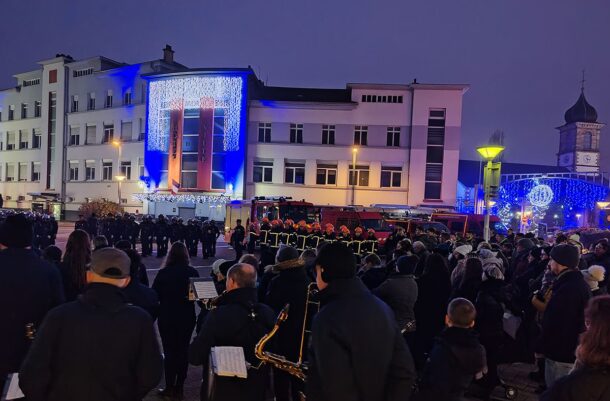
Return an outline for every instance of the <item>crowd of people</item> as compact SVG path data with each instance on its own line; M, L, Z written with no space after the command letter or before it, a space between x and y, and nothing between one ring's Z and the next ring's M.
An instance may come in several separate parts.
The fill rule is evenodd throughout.
M520 361L537 366L530 379L540 384L541 400L604 400L610 397L610 299L608 292L610 257L608 240L601 239L585 250L576 236L559 235L550 243L531 234L496 235L488 242L471 235L459 236L432 231L408 233L399 228L389 237L382 252L358 253L347 242L332 238L301 250L294 242L271 247L258 237L261 253L249 248L246 230L239 223L230 239L237 256L232 260L215 259L211 274L219 296L210 300L193 300L189 281L200 274L191 264L192 244L183 236L171 236L171 223L160 217L154 226L168 226L165 260L150 287L142 257L147 255L145 242L138 253L130 236L115 235L109 240L104 231L111 221L127 233L131 217L105 218L90 232L89 219L81 219L69 237L64 251L51 244L40 250L34 243L34 220L23 214L11 214L0 224L0 308L4 324L0 334L0 383L19 371L20 386L28 400L141 400L165 378L159 395L167 399L182 400L189 363L202 368L201 400L299 400L303 393L309 400L461 400L466 394L488 400L494 388L503 384L498 373L499 364ZM210 357L213 347L242 346L249 367L246 379L211 375ZM269 351L292 362L289 373L284 365L262 363L254 353L257 342L274 328L276 316L288 306L288 316L270 342ZM294 375L297 369L306 380Z

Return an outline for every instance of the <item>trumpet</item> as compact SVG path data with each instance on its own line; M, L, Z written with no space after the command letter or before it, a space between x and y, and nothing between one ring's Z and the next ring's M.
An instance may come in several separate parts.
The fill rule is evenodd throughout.
M265 351L266 344L275 336L283 322L287 320L289 312L289 304L285 305L278 315L274 326L270 332L263 336L255 346L255 356L264 363L268 363L278 369L285 371L301 380L305 381L307 374L307 365L303 360L303 352L305 344L305 336L311 334L311 330L309 330L308 325L309 321L311 320L309 306L313 304L317 311L319 311L320 303L311 299L318 291L317 287L315 283L310 283L308 287L303 322L299 352L299 356L297 361L290 361L284 356Z
M207 299L203 301L202 302L204 306L207 310L211 310L215 309L220 301L221 301L222 297L226 295L227 291L228 290L226 290L217 296L213 298Z

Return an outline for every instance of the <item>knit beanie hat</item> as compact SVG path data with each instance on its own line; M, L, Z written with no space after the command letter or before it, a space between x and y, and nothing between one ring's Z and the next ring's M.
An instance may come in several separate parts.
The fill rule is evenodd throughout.
M585 280L592 290L595 290L599 288L599 282L604 280L605 270L603 266L596 265L592 265L587 269L581 271Z
M535 245L531 239L527 238L521 238L517 243L517 245L525 249L529 249L534 247Z
M551 250L550 257L552 259L559 264L573 269L578 267L579 262L580 258L580 254L579 249L575 246L567 244L561 244L556 246Z
M32 245L33 235L33 228L31 222L27 220L26 216L22 213L11 215L6 218L4 223L0 227L0 242L9 248L25 248Z
M212 270L214 274L216 274L220 273L220 265L227 261L224 259L218 259L214 261L212 265Z
M473 249L471 245L465 244L467 245L462 245L455 248L454 251L464 256L466 256L470 253L471 253Z

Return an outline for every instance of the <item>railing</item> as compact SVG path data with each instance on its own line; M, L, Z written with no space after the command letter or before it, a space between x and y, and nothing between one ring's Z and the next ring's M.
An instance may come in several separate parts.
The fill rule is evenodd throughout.
M534 173L512 174L501 174L501 185L518 180L542 178L576 179L607 187L610 187L610 176L604 172L561 172L557 173Z

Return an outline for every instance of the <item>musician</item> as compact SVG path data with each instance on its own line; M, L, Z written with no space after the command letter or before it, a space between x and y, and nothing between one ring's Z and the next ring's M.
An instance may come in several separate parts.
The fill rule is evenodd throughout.
M243 347L246 360L254 366L258 366L259 362L254 354L255 345L274 325L275 314L271 308L257 301L256 288L257 275L254 267L248 264L239 264L232 265L227 274L227 292L217 300L217 307L208 313L201 330L190 346L189 353L189 360L192 365L203 365L203 379L201 389L201 400L219 401L226 400L264 401L269 371L268 366L264 365L259 369L248 368L248 378L244 379L214 376L213 393L213 398L208 398L208 386L209 380L208 371L209 357L211 348L217 346L236 346Z
M290 305L288 318L283 324L276 337L276 346L274 352L284 356L291 361L298 361L299 355L308 289L310 281L306 273L304 260L300 258L296 248L281 248L282 256L287 255L291 258L275 264L272 268L277 273L269 283L264 302L275 310L277 315L283 309L286 304ZM275 393L277 401L289 401L291 393L293 401L299 399L298 392L303 391L302 381L277 368L274 372L274 379Z
M394 314L386 304L371 294L361 281L356 278L356 267L353 252L342 243L331 243L320 248L316 261L316 280L320 291L318 295L322 306L313 321L308 373L306 385L307 401L356 400L374 401L408 399L416 377L412 358L396 324Z

